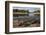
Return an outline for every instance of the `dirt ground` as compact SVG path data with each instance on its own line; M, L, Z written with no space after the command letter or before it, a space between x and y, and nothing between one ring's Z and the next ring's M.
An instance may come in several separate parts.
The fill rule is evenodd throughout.
M25 22L24 24L24 21L20 20L22 21L14 20L13 23L13 28L20 27L40 27L40 23L36 21L30 22Z

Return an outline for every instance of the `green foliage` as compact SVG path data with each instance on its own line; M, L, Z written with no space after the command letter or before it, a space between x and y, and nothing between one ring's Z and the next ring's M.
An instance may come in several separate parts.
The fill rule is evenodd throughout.
M40 10L36 10L38 11L34 11L34 13L40 13Z
M26 13L30 12L27 10L17 10L17 12Z

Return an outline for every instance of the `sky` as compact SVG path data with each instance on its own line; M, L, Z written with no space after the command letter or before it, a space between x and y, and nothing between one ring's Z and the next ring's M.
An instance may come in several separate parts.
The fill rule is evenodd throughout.
M40 10L40 8L32 7L13 7L13 9L17 9L24 10L29 10L29 12L34 12L36 10Z

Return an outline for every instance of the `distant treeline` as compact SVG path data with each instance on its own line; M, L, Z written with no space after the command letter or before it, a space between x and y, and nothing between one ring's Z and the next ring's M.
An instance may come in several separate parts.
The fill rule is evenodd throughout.
M29 10L25 10L13 9L13 12L19 12L26 13L27 12L28 14Z
M25 13L29 13L29 10L23 10L17 9L13 9L13 12L20 12ZM36 12L40 13L40 10L36 10L36 11L33 12L36 13L38 13Z

